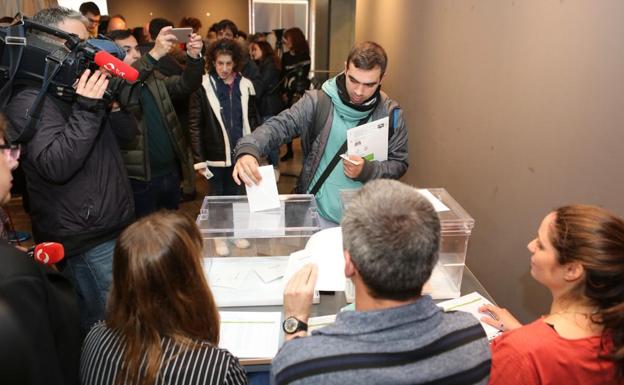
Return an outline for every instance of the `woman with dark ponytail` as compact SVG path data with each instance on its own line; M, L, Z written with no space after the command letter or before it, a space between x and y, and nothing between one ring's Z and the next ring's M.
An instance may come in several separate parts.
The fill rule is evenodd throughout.
M550 313L523 327L507 310L492 306L484 306L481 310L490 312L494 317L482 317L483 321L505 332L492 343L492 368L490 384L624 384L624 221L602 208L582 205L563 206L547 215L540 225L536 239L529 243L528 248L532 253L531 262L531 275L550 290L553 298Z

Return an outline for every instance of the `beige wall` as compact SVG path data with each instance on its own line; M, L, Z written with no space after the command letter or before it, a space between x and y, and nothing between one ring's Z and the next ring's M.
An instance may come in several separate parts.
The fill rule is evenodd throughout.
M529 274L529 254L525 246L534 235L542 216L556 206L571 202L598 204L624 215L624 190L621 178L624 161L624 107L624 43L623 2L619 0L590 1L538 0L514 1L487 0L477 1L433 0L358 0L356 11L356 41L373 38L386 47L390 58L389 72L383 88L403 105L409 124L411 165L404 181L430 187L444 186L477 221L470 245L467 263L500 304L509 308L525 321L548 311L549 295Z
M330 22L329 69L331 72L330 77L344 70L344 64L350 50L354 42L355 18L355 12L356 0L336 0L331 1Z
M113 15L118 13L123 14L127 21L129 27L141 26L153 18L158 17L164 17L172 21L177 25L183 16L191 16L199 18L203 25L201 34L205 35L209 27L214 23L226 18L230 19L235 22L240 29L249 32L249 15L248 10L249 4L248 0L230 0L226 1L206 0L201 1L187 0L179 0L175 1L167 0L108 0L109 14ZM207 11L211 16L206 16Z

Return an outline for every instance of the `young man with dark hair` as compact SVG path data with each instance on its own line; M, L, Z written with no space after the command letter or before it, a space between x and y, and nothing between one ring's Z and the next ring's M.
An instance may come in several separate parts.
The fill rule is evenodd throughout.
M373 42L363 42L354 46L348 57L344 72L324 83L321 91L307 91L298 102L261 126L238 142L235 155L237 160L233 173L236 183L258 184L261 178L258 169L259 156L268 154L270 150L297 137L302 137L303 166L296 189L300 193L315 193L323 228L337 226L343 216L339 192L343 189L357 189L370 180L381 178L398 179L407 171L408 165L407 131L402 112L397 103L380 90L387 65L387 55L381 46ZM350 160L338 161L337 157L345 142L347 130L369 121L374 121L388 116L390 122L387 161L369 161L355 155L349 155ZM318 116L325 105L325 116Z
M445 312L437 307L430 296L422 295L422 289L437 262L440 238L440 222L432 204L412 187L393 180L374 180L363 187L350 202L341 221L345 264L345 276L351 279L355 287L355 311L340 312L336 317L335 323L313 331L309 338L306 332L317 274L315 265L307 265L294 275L286 285L284 297L284 329L286 341L272 362L271 383L276 385L349 384L487 384L491 364L491 356L484 329L472 315L462 312Z
M100 23L101 17L100 10L98 6L93 2L85 2L80 5L79 10L81 14L87 18L88 22L87 29L90 37L95 38L98 34L98 27Z
M159 72L160 61L172 50L177 38L169 32L172 26L167 26L159 30L152 49L144 55L139 52L136 39L128 30L112 32L109 37L126 51L124 62L137 68L140 74L138 84L123 84L118 94L118 100L121 107L133 114L138 123L138 131L134 140L122 144L122 152L133 190L137 217L141 217L159 209L177 209L180 201L180 187L181 181L187 186L194 186L194 177L193 162L189 144L173 105L173 101L177 99L187 100L191 93L200 88L204 63L201 53L203 43L200 35L192 34L187 47L187 63L181 75L167 76Z

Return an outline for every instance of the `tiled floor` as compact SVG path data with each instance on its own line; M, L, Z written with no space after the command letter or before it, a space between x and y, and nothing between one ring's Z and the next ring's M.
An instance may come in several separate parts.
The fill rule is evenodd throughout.
M280 194L289 194L293 189L296 183L296 179L300 172L302 159L300 143L299 139L293 140L294 157L285 162L280 162L280 169L281 175L278 184L278 190ZM16 230L21 231L31 232L31 223L29 215L25 212L22 206L22 199L18 196L11 199L7 206L11 219ZM179 209L195 218L198 214L204 197L209 191L209 184L207 180L198 178L196 182L197 195L195 200L182 203ZM21 244L27 247L34 245L32 239ZM280 157L286 152L286 146L282 146Z

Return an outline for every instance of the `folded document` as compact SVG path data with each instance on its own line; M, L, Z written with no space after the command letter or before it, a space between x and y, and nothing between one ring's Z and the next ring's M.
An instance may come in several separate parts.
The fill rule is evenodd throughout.
M344 258L342 240L342 231L340 227L336 227L316 232L308 241L305 248L290 255L284 278L284 282L288 282L291 277L306 264L311 263L315 264L318 269L317 283L314 290L323 291L344 291L346 279L344 272L345 263Z

